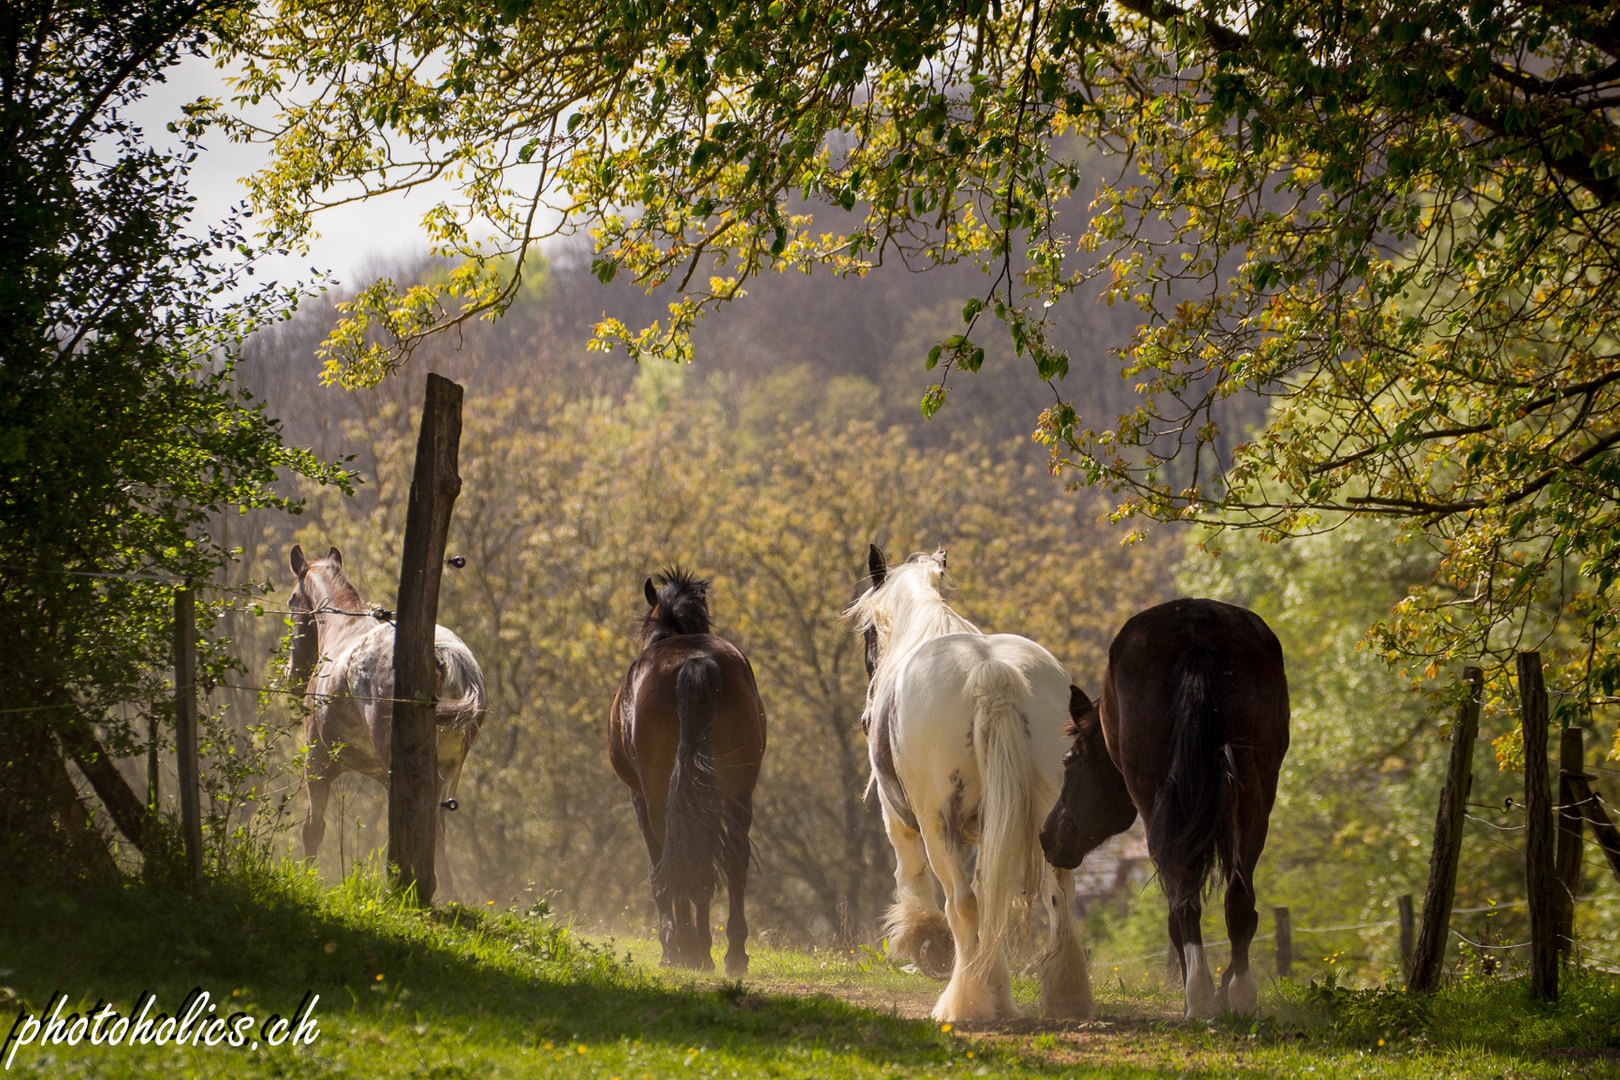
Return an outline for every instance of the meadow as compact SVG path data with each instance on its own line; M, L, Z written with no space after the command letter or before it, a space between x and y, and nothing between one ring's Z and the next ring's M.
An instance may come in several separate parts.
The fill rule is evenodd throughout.
M925 1017L939 984L894 967L875 949L804 951L753 946L750 975L741 981L660 970L656 942L581 933L536 901L527 909L413 908L363 872L328 890L302 869L260 866L209 882L197 895L153 877L67 889L5 887L0 936L0 982L8 1029L63 990L71 998L65 1012L95 1010L104 999L123 1012L145 991L171 1010L197 985L220 1006L263 1018L289 1013L313 990L319 1034L305 1047L19 1045L6 1073L26 1077L416 1077L446 1080L477 1077L706 1078L1158 1077L1591 1077L1620 1075L1620 977L1597 971L1567 971L1564 996L1554 1006L1532 1006L1519 979L1463 980L1424 1000L1393 988L1347 989L1326 981L1264 980L1259 1015L1188 1023L1153 973L1115 974L1104 957L1093 958L1099 1015L1088 1023L1005 1022L941 1026ZM1019 979L1019 1002L1030 1012L1035 986Z

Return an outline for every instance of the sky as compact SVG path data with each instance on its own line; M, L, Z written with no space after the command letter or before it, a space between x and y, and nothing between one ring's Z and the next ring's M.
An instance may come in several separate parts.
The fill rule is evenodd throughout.
M307 254L282 258L266 257L256 264L256 281L271 279L286 284L315 282L329 273L341 288L352 288L370 279L367 271L427 253L428 241L419 219L434 200L430 192L418 191L409 196L387 196L324 212L314 220L318 233ZM194 220L204 227L221 221L233 205L243 201L247 193L240 180L270 163L266 146L234 144L218 131L209 133L190 177L189 190L198 201ZM164 126L181 115L181 105L200 96L228 97L227 74L216 69L210 60L190 57L168 72L168 82L151 86L148 96L126 114L144 128L147 139L160 148L173 139Z

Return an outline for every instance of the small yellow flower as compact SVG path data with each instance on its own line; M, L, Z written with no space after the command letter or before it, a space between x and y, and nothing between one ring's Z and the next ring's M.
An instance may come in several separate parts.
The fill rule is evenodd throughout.
M555 1044L548 1042L544 1044L543 1049L548 1050L552 1050Z
M336 942L329 941L324 946L324 951L328 954L335 953L338 947Z
M375 976L375 981L380 982L384 981L386 975L380 973Z
M946 1023L941 1025L940 1030L943 1033L948 1033L952 1030L952 1026L950 1023Z
M576 1052L581 1055L587 1054L587 1048L582 1045L576 1047Z

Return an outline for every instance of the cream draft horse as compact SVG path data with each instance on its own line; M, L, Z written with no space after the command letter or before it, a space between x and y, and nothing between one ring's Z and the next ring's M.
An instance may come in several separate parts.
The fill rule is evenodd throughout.
M946 929L952 942L949 983L931 1013L939 1022L1017 1017L1003 939L1014 900L1039 895L1049 915L1049 945L1041 966L1041 1012L1051 1017L1090 1018L1093 1002L1086 961L1071 914L1072 875L1055 871L1043 858L1037 835L1061 788L1071 682L1052 654L1026 638L1007 634L985 635L946 605L937 587L946 567L945 553L918 555L891 570L874 545L868 558L873 585L847 611L865 637L870 680L865 715L873 773L889 838L896 854L896 899L884 923L891 955L911 959L925 969L943 967ZM942 917L927 871L942 884L946 900ZM969 879L968 847L977 845L976 873Z

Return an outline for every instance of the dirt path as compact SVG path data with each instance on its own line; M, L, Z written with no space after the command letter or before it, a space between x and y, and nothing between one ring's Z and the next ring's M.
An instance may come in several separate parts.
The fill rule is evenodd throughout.
M949 1025L953 1037L1042 1057L1062 1065L1116 1065L1130 1063L1147 1067L1167 1067L1189 1063L1194 1055L1179 1039L1166 1039L1164 1025L1180 1021L1180 1011L1167 1007L1157 1012L1147 1005L1123 1014L1104 1007L1093 1021L1069 1021L1026 1018L995 1021L966 1021ZM750 980L750 989L763 994L832 997L852 1005L914 1019L927 1019L942 985L912 989L874 987L855 977L835 983L766 978ZM1223 1055L1227 1063L1242 1065L1244 1054Z

